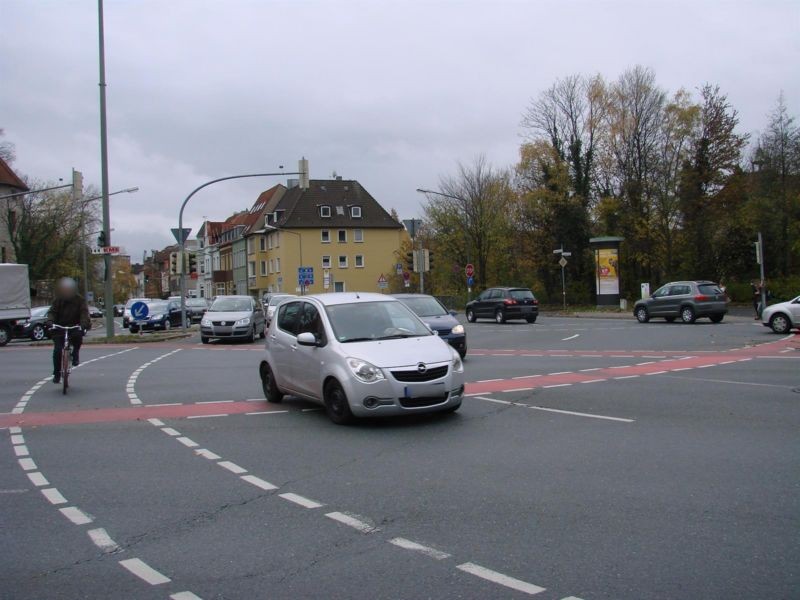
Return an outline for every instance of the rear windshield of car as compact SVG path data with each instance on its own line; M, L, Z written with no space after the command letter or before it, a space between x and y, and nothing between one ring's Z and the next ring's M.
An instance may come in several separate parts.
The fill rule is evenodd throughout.
M529 290L517 289L519 290L511 290L510 293L511 298L518 301L521 300L529 300L534 299L533 293Z
M413 297L409 298L402 298L401 301L415 313L421 317L429 317L442 316L448 314L439 301L432 297Z
M207 304L205 300L201 299L190 299L186 301L186 305L188 306L197 307L203 307L207 306Z
M701 294L710 295L719 295L723 293L716 284L702 284L698 285L698 289Z
M32 308L31 311L31 316L33 317L37 317L44 316L48 313L50 306L46 306L44 307Z
M219 298L214 301L209 310L212 312L244 312L252 310L252 303L250 299L232 298Z

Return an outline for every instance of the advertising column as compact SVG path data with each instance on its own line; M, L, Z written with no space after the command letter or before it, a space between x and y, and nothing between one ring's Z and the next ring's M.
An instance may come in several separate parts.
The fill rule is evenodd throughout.
M620 299L619 262L619 247L624 238L607 236L590 239L590 245L594 251L595 261L596 286L597 306L619 306Z

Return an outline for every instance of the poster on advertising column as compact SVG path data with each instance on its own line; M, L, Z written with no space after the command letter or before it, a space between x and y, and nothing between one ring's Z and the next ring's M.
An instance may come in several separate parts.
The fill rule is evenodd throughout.
M618 248L599 248L596 253L597 261L597 295L619 294Z

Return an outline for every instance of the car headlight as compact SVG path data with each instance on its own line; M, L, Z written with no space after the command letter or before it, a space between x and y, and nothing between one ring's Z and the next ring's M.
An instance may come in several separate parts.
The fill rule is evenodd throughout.
M347 363L350 368L357 379L365 383L372 383L385 379L384 375L381 369L364 360L353 358L348 358Z
M156 314L150 316L150 320L156 321L159 320L163 319L165 315L163 314Z
M453 372L458 373L463 373L464 371L463 362L460 356L456 351L451 348L452 354L452 368Z
M210 327L212 324L210 319L204 317L201 321L201 326L203 326Z
M464 333L464 329L463 325L459 324L457 325L451 329L451 334L462 334Z
M237 320L235 323L235 326L245 326L250 324L250 319L251 318L248 317Z

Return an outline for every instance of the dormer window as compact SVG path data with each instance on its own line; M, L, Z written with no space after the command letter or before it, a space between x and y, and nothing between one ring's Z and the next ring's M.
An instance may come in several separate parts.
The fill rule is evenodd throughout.
M362 216L362 210L361 206L351 206L350 208L351 218L356 218L360 219Z
M330 218L331 216L331 206L327 205L320 205L319 208L320 217L325 218Z
M336 212L337 216L343 216L345 215L345 211L343 206L337 206L336 208Z

